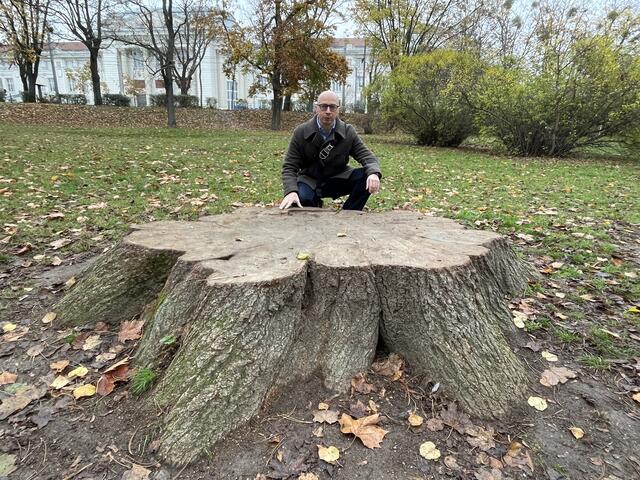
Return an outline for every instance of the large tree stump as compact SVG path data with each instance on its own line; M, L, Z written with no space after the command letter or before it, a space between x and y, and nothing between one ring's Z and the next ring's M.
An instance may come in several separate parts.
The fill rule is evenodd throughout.
M162 375L151 395L154 402L168 409L160 453L171 462L183 464L255 414L270 391L317 374L332 389L347 389L354 374L367 370L374 356L380 334L387 347L405 357L413 369L441 383L468 412L485 417L501 417L523 398L527 382L525 370L507 344L504 334L514 330L505 299L522 291L526 281L525 270L504 238L490 232L469 230L450 220L401 211L381 213L340 212L306 209L282 213L276 210L244 209L228 214L204 218L196 222L164 221L138 226L119 245L92 266L78 284L55 308L65 325L103 321L115 324L144 311L145 331L135 363L150 367ZM179 340L170 347L159 340L171 334Z

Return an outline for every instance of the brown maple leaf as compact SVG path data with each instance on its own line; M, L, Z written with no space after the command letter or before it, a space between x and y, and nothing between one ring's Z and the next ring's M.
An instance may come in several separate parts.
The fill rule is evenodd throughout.
M339 421L341 428L341 432L347 434L351 433L361 440L364 445L370 449L379 448L383 438L388 432L377 425L378 424L380 417L379 413L358 419L354 419L347 414L343 414Z
M122 343L128 340L135 340L141 337L142 333L142 328L144 321L140 320L141 321L127 321L123 322L118 335L118 341Z

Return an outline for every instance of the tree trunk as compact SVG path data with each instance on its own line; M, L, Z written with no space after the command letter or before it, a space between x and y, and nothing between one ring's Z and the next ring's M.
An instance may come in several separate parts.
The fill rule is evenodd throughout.
M181 95L188 95L189 93L191 82L191 78L189 77L184 77L179 79L179 83Z
M64 326L103 322L116 324L140 313L145 321L145 332L135 359L138 366L151 368L160 378L147 401L166 410L160 454L174 464L185 464L253 416L271 393L288 389L313 375L322 378L326 387L346 391L353 376L369 368L380 336L387 347L405 357L415 373L427 374L471 413L485 417L503 417L523 401L529 381L524 367L509 347L504 336L517 334L504 300L524 290L527 271L503 238L491 232L468 230L450 220L401 211L372 214L304 208L300 210L243 209L230 214L202 218L199 222L165 221L139 226L115 249L96 262L66 297L53 309ZM176 345L168 346L159 340L174 336Z
M292 109L292 102L291 95L289 94L284 97L283 107L282 110L290 112Z
M176 109L174 96L173 89L173 79L171 67L163 68L163 80L165 85L166 101L166 105L168 125L169 128L176 128L177 124L176 119Z
M90 56L90 67L92 87L93 92L94 104L97 106L102 105L101 84L100 83L101 81L99 73L98 64L99 48L89 48Z

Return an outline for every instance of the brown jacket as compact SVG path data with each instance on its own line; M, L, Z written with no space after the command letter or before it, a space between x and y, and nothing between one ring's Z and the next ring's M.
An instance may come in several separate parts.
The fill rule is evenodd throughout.
M288 150L285 156L282 171L282 176L285 196L290 193L298 191L297 182L304 182L314 189L320 187L322 182L330 178L339 178L348 179L354 168L348 165L350 155L364 167L366 175L375 174L382 177L379 162L373 154L362 141L351 124L347 124L337 117L334 131L325 141L320 133L315 115L312 119L296 127L290 142ZM323 161L318 154L330 144L334 146Z

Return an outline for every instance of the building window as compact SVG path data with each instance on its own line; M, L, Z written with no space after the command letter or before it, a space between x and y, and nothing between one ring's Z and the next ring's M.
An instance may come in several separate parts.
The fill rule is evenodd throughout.
M14 87L14 83L12 78L6 78L6 88L8 92L13 92L15 91Z
M54 79L53 77L49 77L48 79L47 77L47 83L49 91L54 92L55 90L55 84Z
M139 50L135 50L130 53L133 59L133 75L135 78L139 78L143 76L144 72L144 60L142 54Z
M340 83L333 81L332 84L332 88L331 88L335 93L339 93L342 92L343 85Z
M227 80L227 109L234 109L236 105L237 97L237 82L234 80Z

